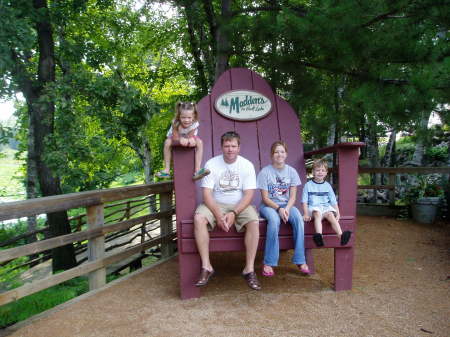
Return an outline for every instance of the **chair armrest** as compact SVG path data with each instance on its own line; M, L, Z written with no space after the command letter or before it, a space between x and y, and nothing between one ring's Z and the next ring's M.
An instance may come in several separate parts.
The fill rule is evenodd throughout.
M361 147L365 146L365 143L361 142L344 142L346 143L342 143L336 144L332 146L327 147L312 151L306 152L304 154L305 158L309 158L317 154L321 154L337 152L341 149L358 149Z

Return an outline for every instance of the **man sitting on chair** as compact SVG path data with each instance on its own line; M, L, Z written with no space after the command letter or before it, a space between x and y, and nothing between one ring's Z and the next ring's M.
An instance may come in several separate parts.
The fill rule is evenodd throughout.
M202 179L201 185L204 203L197 207L194 218L195 234L195 239L202 263L202 267L199 279L195 285L199 287L206 285L214 272L209 255L209 234L208 230L212 230L216 225L227 233L234 224L238 232L245 232L246 264L242 274L250 288L259 291L261 287L254 270L254 264L259 238L259 218L255 208L250 205L256 186L256 176L253 164L248 160L239 155L240 149L240 135L231 131L222 135L221 140L222 154L208 160L205 165L205 169L209 169L212 173Z

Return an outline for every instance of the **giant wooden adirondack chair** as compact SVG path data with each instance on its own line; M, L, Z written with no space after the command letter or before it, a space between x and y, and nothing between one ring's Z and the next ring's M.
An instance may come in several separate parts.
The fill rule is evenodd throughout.
M241 137L241 155L253 162L256 172L270 163L270 145L277 140L284 140L288 146L288 154L287 163L297 169L303 185L306 181L306 174L304 162L304 156L334 151L338 153L338 174L339 178L338 197L341 214L340 222L343 230L350 230L354 233L348 245L342 247L328 223L324 224L323 232L325 244L324 248L334 248L335 276L335 290L351 289L352 281L353 250L355 233L356 193L357 186L358 150L362 143L345 143L307 154L303 152L299 121L295 112L285 100L275 94L266 81L253 71L241 68L234 68L223 73L215 84L210 95L203 98L198 104L200 119L199 135L204 143L204 162L214 156L221 154L220 136L227 131L237 131ZM195 208L202 200L200 184L192 182L192 176L194 169L194 149L174 145L173 150L174 174L174 184L176 200L176 215L181 297L186 299L200 296L200 289L193 286L199 275L201 265L194 238L193 216ZM234 229L227 233L217 229L210 233L210 251L245 251L243 233L237 233ZM271 111L263 117L255 120L238 120L246 106L251 106L258 94L271 101ZM307 262L313 272L312 248L317 248L312 240L314 229L313 222L305 223L305 241ZM281 249L293 249L292 233L290 225L282 225L279 233ZM265 221L261 219L259 249L263 249L265 237ZM231 111L229 116L217 112L215 105L219 97L217 104ZM228 100L223 98L227 92L231 98L234 94L241 95L240 100ZM257 189L253 202L256 207L260 202L260 193ZM299 187L296 206L300 209L302 186ZM246 111L251 114L261 108L257 107ZM236 102L241 108L238 114ZM250 119L256 118L252 115Z

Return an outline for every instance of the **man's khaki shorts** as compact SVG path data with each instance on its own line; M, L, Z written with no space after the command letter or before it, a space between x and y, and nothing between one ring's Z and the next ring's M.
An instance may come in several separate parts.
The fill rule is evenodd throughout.
M257 212L254 206L250 205L237 215L236 220L235 226L237 231L241 232L245 231L245 225L252 221L259 221L259 217ZM208 221L208 228L210 231L214 229L217 223L215 217L208 207L204 204L200 204L197 208L195 212L196 214L200 214L206 217ZM235 205L231 204L224 204L218 203L220 209L224 214L229 212L233 210Z

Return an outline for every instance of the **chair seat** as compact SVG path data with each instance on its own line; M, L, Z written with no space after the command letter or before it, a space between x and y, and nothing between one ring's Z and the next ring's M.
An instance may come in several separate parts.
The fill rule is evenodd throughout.
M244 241L244 232L240 233L236 231L233 226L228 233L216 228L210 232L210 251L241 251L245 250ZM334 232L328 222L324 222L323 227L323 232L325 245L322 247L317 247L313 241L312 237L315 232L313 222L310 221L305 224L305 248L309 249L322 248L344 248L340 244L338 237ZM192 220L181 220L181 249L182 253L197 253L194 234L194 226ZM281 224L279 233L280 249L293 249L293 235L291 226L288 224ZM266 227L267 223L265 219L260 219L259 225L260 227L260 237L258 250L263 250L266 236ZM340 220L342 230L349 230L354 232L354 217L348 217ZM350 241L345 247L353 247L354 241L354 235Z

